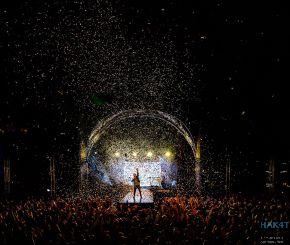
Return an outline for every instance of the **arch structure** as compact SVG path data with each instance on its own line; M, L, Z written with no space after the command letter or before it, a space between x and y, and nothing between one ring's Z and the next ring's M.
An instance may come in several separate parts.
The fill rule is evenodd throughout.
M197 149L195 144L194 139L189 130L183 122L177 118L167 113L157 110L146 110L137 109L133 110L127 110L121 111L105 118L98 123L89 136L86 146L86 160L91 154L91 152L95 144L99 141L101 137L106 131L108 129L113 125L121 121L126 119L140 117L155 118L165 122L169 125L173 126L184 138L191 148L193 154L196 160L195 163L196 188L199 189L200 183L200 162L197 156L200 155L195 151L199 149Z
M174 127L185 139L190 146L192 150L194 156L196 156L196 149L193 138L190 132L184 123L175 117L167 113L161 111L155 110L124 110L126 111L121 111L100 121L91 133L88 140L87 145L87 156L89 156L93 147L99 140L103 133L114 124L126 119L140 117L146 117L159 119Z

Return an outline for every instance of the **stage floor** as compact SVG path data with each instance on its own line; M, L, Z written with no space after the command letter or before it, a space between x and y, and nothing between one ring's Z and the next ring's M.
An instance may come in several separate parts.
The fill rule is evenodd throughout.
M121 199L120 203L153 203L153 195L152 191L151 191L147 189L142 188L141 190L142 194L142 200L140 197L139 192L137 189L136 192L135 200L134 201L133 194L133 190L131 190Z

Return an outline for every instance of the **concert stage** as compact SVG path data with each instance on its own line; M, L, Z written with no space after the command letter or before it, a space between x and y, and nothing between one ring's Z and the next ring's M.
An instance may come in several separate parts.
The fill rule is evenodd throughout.
M152 203L154 202L153 193L151 190L144 188L141 189L142 195L142 200L140 197L139 192L137 189L136 192L135 200L134 201L133 194L133 190L131 190L122 198L121 199L120 203L134 204L134 203L138 204L136 203Z
M136 192L135 200L134 201L133 194L133 189L131 189L126 193L121 198L119 202L121 204L153 204L155 200L156 201L157 201L166 197L171 197L176 195L176 190L171 189L153 188L146 188L146 187L141 189L142 193L142 200L140 197L139 192L137 189Z

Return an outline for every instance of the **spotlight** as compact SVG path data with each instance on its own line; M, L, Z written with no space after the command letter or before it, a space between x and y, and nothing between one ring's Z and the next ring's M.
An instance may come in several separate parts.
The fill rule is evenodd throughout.
M133 152L132 155L135 157L138 155L137 152Z
M147 157L152 157L153 155L153 154L150 150L147 154Z
M120 153L119 152L115 152L115 157L120 157Z
M170 157L172 155L170 151L166 151L168 152L165 152L165 156L168 157Z

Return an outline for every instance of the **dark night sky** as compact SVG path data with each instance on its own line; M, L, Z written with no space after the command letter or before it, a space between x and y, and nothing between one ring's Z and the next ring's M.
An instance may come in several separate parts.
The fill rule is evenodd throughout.
M193 86L199 96L189 94L181 103L181 115L187 122L198 121L202 132L217 145L229 145L234 149L243 150L257 159L267 159L272 156L279 159L289 159L290 138L289 101L287 86L289 78L285 68L289 55L289 38L287 8L279 0L268 3L264 1L152 1L114 1L110 6L114 14L121 20L120 25L128 42L157 43L165 37L171 41L175 48L177 67L185 61L189 68L198 65L198 78L187 84L188 89ZM80 19L85 17L76 3L52 1L46 5L44 1L18 1L12 0L1 3L1 39L0 43L1 61L1 108L0 127L2 131L1 144L3 150L9 144L18 146L9 151L38 152L42 155L52 152L62 153L71 147L71 151L75 151L79 143L79 124L82 129L82 114L77 97L81 96L79 91L67 87L64 65L57 58L58 48L52 44L51 52L57 55L36 56L38 47L28 43L37 44L46 35L37 37L37 33L47 33L44 28L53 29L63 16L78 15ZM85 1L84 8L93 9L95 4L90 5L91 1ZM53 73L49 79L41 78L47 73ZM180 73L187 69L181 65ZM23 128L28 129L27 133L20 132ZM67 23L67 29L61 29L70 32L70 27ZM115 93L108 94L114 100ZM58 9L65 9L60 13L56 13ZM40 69L40 74L33 70ZM27 162L32 158L26 156ZM22 58L18 59L20 51ZM45 18L41 13L46 12ZM96 108L97 111L105 108ZM31 53L34 58L30 60ZM34 33L30 38L29 33Z

